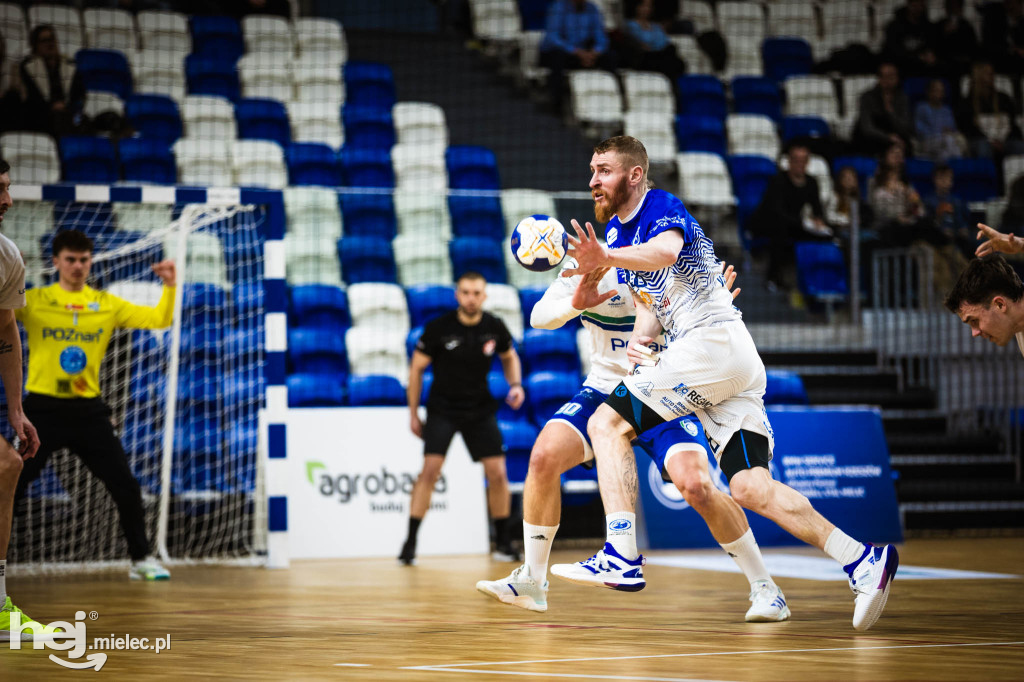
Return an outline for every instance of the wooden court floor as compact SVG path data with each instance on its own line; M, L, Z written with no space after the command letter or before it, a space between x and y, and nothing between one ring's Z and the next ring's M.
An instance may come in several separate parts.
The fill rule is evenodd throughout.
M911 540L901 547L901 567L881 621L865 634L851 629L852 595L844 582L778 577L794 614L786 623L745 624L746 583L738 574L652 565L645 569L649 587L635 595L553 581L547 614L536 614L501 604L474 590L476 579L503 577L513 567L481 557L424 558L413 568L401 568L393 560L299 561L287 572L248 568L178 567L169 583L133 584L119 574L51 578L9 578L8 590L37 621L73 620L75 611L96 612L97 620L84 619L88 639L108 636L171 637L171 648L162 652L111 650L101 670L68 670L49 660L48 654L68 659L68 652L0 647L0 680L98 679L369 680L431 681L436 680L828 680L1023 680L1024 672L1024 539ZM1015 574L1009 579L900 579L906 565ZM811 549L765 549L770 564L774 555L821 556ZM580 551L557 551L554 562L585 559ZM681 552L657 552L652 557L688 555Z

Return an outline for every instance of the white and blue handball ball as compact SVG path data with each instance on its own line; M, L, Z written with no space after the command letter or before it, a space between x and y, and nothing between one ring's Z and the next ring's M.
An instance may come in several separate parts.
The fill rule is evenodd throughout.
M512 254L521 265L530 270L540 272L551 270L559 265L566 256L568 245L568 237L562 224L555 218L545 215L537 214L525 218L519 222L512 232L510 244Z

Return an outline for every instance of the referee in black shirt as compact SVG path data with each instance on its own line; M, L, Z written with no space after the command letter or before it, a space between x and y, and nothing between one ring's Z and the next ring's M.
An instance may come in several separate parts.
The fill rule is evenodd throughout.
M504 401L517 410L526 398L521 383L521 366L508 329L500 319L481 310L486 297L484 276L475 272L467 272L458 279L456 287L457 310L439 316L426 325L413 354L407 392L411 431L424 440L424 466L413 488L410 507L409 533L399 557L401 564L414 564L418 528L429 508L432 491L440 475L446 452L455 433L461 432L472 459L483 463L487 482L488 505L496 536L496 550L491 557L503 561L520 561L511 543L510 496L505 465L505 448L496 418L498 403L490 394L487 377L495 354L499 357L510 389ZM434 366L434 378L427 402L427 422L423 424L418 413L424 372L432 362Z

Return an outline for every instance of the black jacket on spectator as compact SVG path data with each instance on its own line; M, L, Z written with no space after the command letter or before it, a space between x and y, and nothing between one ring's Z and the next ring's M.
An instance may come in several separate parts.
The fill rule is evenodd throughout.
M928 21L926 12L917 22L911 20L906 5L896 11L894 17L887 25L885 31L885 39L882 49L883 56L891 60L898 66L900 73L907 76L928 75L934 70L921 61L921 54L931 50L932 25Z
M801 187L794 184L786 171L780 171L769 183L757 208L751 216L751 231L757 236L793 239L799 238L803 233L802 213L805 205L809 205L813 216L824 219L824 213L820 200L819 185L812 175L805 175L805 182Z
M997 72L1018 74L1024 71L1024 57L1013 52L1014 48L1024 50L1024 17L1012 22L1002 2L990 2L981 6L979 10L983 13L982 34L982 45Z
M913 120L907 96L900 88L894 94L893 111L889 112L885 106L881 89L878 85L862 94L859 100L858 115L854 132L854 144L865 146L864 153L871 154L882 153L891 143L889 134L896 134L909 146L914 133Z
M969 139L984 138L985 134L978 126L976 115L980 115L1000 113L1009 115L1010 131L1007 139L1022 139L1022 132L1016 121L1016 109L1012 98L1004 92L996 90L994 98L979 99L976 108L971 91L964 97L957 109L955 117L958 129Z

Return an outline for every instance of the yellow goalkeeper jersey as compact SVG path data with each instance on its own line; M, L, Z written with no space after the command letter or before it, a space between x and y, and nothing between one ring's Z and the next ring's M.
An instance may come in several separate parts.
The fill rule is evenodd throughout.
M46 287L29 290L26 294L26 306L15 311L16 316L26 329L29 354L27 392L62 398L91 398L100 396L99 369L113 331L119 328L135 328L154 329L169 327L173 319L174 288L165 286L157 307L138 306L113 295L85 286L82 291L72 292L64 290L56 283Z

